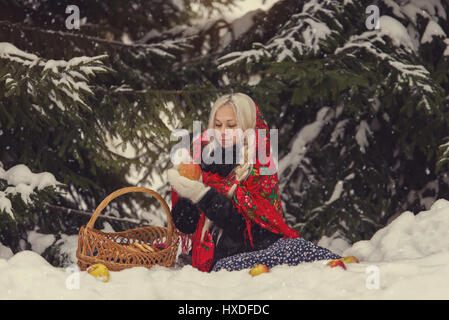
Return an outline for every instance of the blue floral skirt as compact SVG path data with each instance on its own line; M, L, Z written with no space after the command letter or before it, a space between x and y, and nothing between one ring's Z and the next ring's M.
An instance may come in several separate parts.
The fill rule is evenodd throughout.
M291 266L304 262L311 262L319 260L329 260L341 258L340 256L323 247L318 246L311 242L300 238L281 238L265 249L256 251L242 253L220 259L217 262L212 269L212 271L218 271L222 269L225 269L229 271L235 271L254 267L259 264L263 264L270 268L279 265L286 264Z

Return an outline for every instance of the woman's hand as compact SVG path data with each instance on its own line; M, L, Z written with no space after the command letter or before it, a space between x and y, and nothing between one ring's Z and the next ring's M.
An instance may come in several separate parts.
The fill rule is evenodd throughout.
M177 193L182 197L189 198L194 204L201 200L202 197L209 191L210 187L206 186L200 181L196 181L192 180L180 175L178 170L174 167L167 171L168 180Z

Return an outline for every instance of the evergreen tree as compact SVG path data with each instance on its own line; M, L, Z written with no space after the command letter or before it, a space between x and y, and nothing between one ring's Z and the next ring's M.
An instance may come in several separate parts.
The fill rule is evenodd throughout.
M309 239L318 240L322 236L340 236L351 242L368 238L397 214L407 210L418 212L429 207L437 198L448 197L447 174L439 169L448 153L445 141L448 130L448 118L449 4L445 1L378 1L380 29L368 29L366 21L373 18L365 11L372 1L300 0L276 33L255 43L247 42L247 47L221 55L218 66L232 78L238 76L245 83L241 87L261 103L275 127L279 128L280 176L282 196L289 220ZM281 1L278 7L290 7L291 1ZM274 11L274 7L267 15L267 20Z
M188 61L201 54L194 50L195 35L173 37L174 29L189 29L190 20L198 17L193 5L201 5L207 14L233 4L234 0L200 1L185 0L181 1L31 1L23 2L11 1L0 1L0 32L2 40L0 47L0 146L5 152L0 153L0 159L5 171L17 164L25 164L34 172L49 171L66 187L65 196L55 199L45 198L46 210L42 210L36 221L25 224L26 229L31 230L37 226L43 232L56 234L59 241L61 233L75 234L88 219L85 215L72 216L70 212L91 212L106 195L119 188L134 184L152 186L154 175L161 174L169 165L169 149L175 142L169 140L173 127L192 127L192 119L203 119L200 106L205 106L215 98L217 89ZM141 194L119 198L107 207L104 213L118 230L128 227L126 221L136 220L144 223L165 222L164 211L157 209L157 200ZM80 29L68 29L66 23L72 12L66 8L76 5L80 14ZM6 246L26 239L23 232L0 239ZM139 173L140 181L128 181L135 171ZM132 156L121 153L130 147L136 152ZM57 215L58 219L48 217L49 212ZM14 252L30 246L15 247ZM27 215L16 209L16 215ZM75 210L59 210L64 207Z

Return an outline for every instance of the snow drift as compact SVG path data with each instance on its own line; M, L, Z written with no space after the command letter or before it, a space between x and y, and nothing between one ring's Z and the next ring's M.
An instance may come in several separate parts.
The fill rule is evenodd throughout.
M371 239L357 242L341 253L345 255L356 255L360 260L359 264L348 264L347 272L340 268L330 268L325 265L326 261L318 261L311 263L304 263L295 267L279 266L272 268L269 273L252 278L246 270L230 272L224 270L214 273L202 273L189 266L173 269L157 266L150 269L140 268L127 269L119 272L111 272L111 277L108 283L98 281L86 272L79 272L74 264L65 268L56 268L52 266L35 251L23 251L4 259L0 254L0 299L245 299L431 299L449 299L449 201L440 199L428 210L414 215L410 212L404 212L384 228L378 230ZM70 250L77 250L75 246Z
M408 211L403 213L394 220L386 227L377 231L369 241L360 241L356 243L349 249L344 252L345 255L354 255L365 261L375 262L388 261L394 261L404 259L417 259L429 256L443 252L449 251L449 201L441 199L433 204L429 211L424 211L415 216L412 212Z

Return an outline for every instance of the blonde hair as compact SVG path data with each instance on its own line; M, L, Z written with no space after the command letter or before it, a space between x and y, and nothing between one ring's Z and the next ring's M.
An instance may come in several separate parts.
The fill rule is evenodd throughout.
M233 93L231 94L223 95L217 99L213 105L209 116L208 129L214 129L215 114L219 108L225 105L231 105L233 108L236 115L238 127L244 132L249 129L255 129L257 117L255 103L248 95L241 93ZM254 141L245 139L243 141L243 153L240 153L241 158L239 159L238 164L231 173L231 175L235 175L235 177L238 182L232 186L227 195L230 199L232 197L237 187L238 183L243 182L249 175L253 167L251 160L255 154ZM212 137L209 143L216 147L218 143Z

